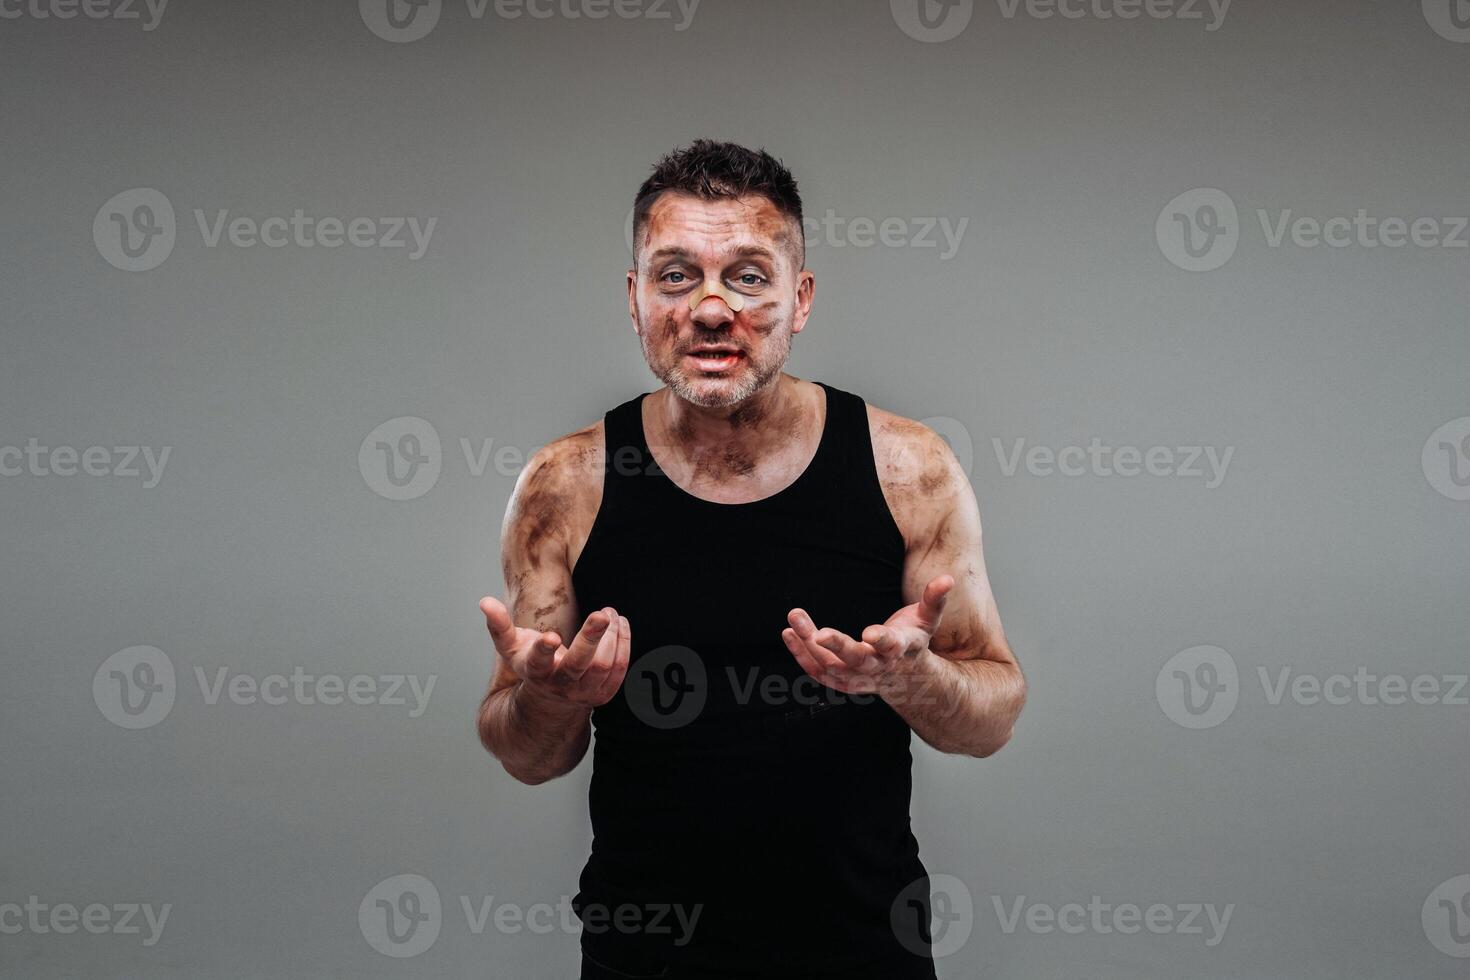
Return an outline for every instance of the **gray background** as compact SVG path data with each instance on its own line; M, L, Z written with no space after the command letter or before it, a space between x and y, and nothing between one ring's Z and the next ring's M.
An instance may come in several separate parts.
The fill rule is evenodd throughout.
M941 977L1454 977L1468 966L1430 942L1420 909L1439 884L1470 872L1465 706L1269 703L1256 672L1450 674L1466 671L1469 504L1438 491L1420 452L1433 430L1470 412L1466 248L1270 247L1255 215L1465 216L1470 46L1438 35L1417 2L1235 2L1217 31L1203 19L1044 19L981 2L958 37L933 44L906 35L887 3L703 0L685 31L673 20L470 17L463 0L447 0L434 31L408 44L377 38L353 3L173 3L152 32L121 20L0 19L1 186L0 445L172 447L163 479L22 474L0 477L0 606L4 670L1 902L172 904L158 944L130 935L0 933L0 972L17 977L572 977L577 936L469 929L459 896L528 905L570 896L585 853L587 768L537 789L513 782L478 745L471 722L493 664L476 599L501 590L497 536L515 468L472 473L459 440L528 451L655 385L625 318L625 220L637 185L659 153L703 134L769 148L796 172L811 217L969 219L959 250L814 241L817 304L789 367L970 439L991 576L1031 697L1013 743L988 761L942 757L916 744L915 825L928 868L963 880L975 904L970 941L940 964ZM193 209L236 214L438 218L429 249L206 247ZM193 673L434 674L427 712L386 705L206 703ZM994 904L1089 902L1235 905L1223 938L1003 930ZM1086 445L1094 436L1111 445L1235 447L1226 479L1004 471L993 444ZM445 904L438 941L411 959L381 955L358 928L358 903L383 879L410 872L432 880ZM1238 249L1221 269L1189 273L1169 262L1154 229L1162 207L1190 188L1221 188L1240 210ZM177 209L175 250L151 272L114 269L91 238L92 219L114 193L156 187ZM178 674L173 711L139 731L109 722L90 685L108 656L139 644L164 650ZM1175 653L1208 643L1239 666L1238 707L1219 725L1194 731L1170 720L1154 680ZM443 443L441 475L426 494L401 502L378 494L357 450L378 424L407 415L431 422Z

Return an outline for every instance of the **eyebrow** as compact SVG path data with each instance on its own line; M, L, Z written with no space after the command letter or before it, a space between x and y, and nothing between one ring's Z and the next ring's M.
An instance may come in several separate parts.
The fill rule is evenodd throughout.
M675 246L666 246L656 250L649 255L650 261L656 261L667 257L686 258L693 258L693 253L683 248ZM776 253L766 247L757 245L745 245L734 250L735 255L741 257L763 257L771 259L776 259ZM781 240L783 244L789 244L789 237L783 236Z

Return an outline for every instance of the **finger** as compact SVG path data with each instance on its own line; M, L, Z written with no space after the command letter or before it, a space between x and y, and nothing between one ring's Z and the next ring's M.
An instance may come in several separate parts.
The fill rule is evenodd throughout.
M814 634L813 641L836 656L849 668L864 673L871 673L882 669L882 665L871 646L855 641L844 633L832 628L823 628Z
M806 674L819 681L823 681L825 670L816 660L809 651L804 641L797 635L793 629L788 627L782 631L782 639L788 650Z
M930 581L926 586L921 597L916 613L920 626L926 633L933 634L937 628L947 600L947 596L954 585L954 578L946 573Z
M810 640L816 632L816 627L813 621L806 611L798 607L791 610L788 614L788 623L795 632L797 636L804 640Z
M863 640L873 648L877 656L885 660L895 659L899 655L903 648L900 638L894 630L884 625L875 624L867 628L862 635Z
M515 647L516 629L509 613L503 603L491 596L485 596L480 601L479 606L486 619L487 626L496 651L500 654L508 657L513 655Z
M604 670L611 665L616 653L617 636L620 631L620 618L616 614L614 609L609 617L608 624L606 629L596 643L593 656L587 666L587 672ZM609 608L605 607L602 611L605 615L609 615Z
M628 619L620 615L620 626L614 660L605 678L594 693L594 699L600 704L606 703L614 696L620 687L627 672L630 660L631 640L631 631Z
M611 607L605 607L590 614L570 646L560 655L556 668L556 673L567 680L576 680L588 669L615 620ZM613 631L614 642L616 635Z
M555 657L561 645L559 636L554 632L544 632L539 635L524 658L520 675L525 678L535 680L543 680L551 675L555 668Z
M801 651L798 659L804 658L813 665L813 675L821 679L820 675L846 668L843 661L813 639L802 639L799 633L793 628L789 628L783 632L783 641L788 633L794 638Z

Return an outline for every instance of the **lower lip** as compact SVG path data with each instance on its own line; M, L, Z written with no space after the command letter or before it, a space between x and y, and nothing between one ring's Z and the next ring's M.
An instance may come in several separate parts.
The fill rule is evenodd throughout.
M708 373L721 373L734 367L742 358L742 354L736 353L722 356L709 356L692 354L688 355L698 367L700 371Z

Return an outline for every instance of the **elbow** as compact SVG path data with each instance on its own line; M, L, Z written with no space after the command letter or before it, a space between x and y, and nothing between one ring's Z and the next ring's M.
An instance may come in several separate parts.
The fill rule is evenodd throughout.
M989 758L1010 742L1015 729L1011 727L1000 737L991 739L972 748L968 754L975 758Z
M560 774L550 772L533 770L514 766L506 760L501 760L502 767L513 779L527 786L537 786L549 781Z
M995 727L1000 730L1000 734L984 739L970 749L969 754L977 758L989 758L1010 742L1014 735L1015 726L1026 700L1026 688L1024 680L1017 671L1016 682L1010 696L1005 703L1001 724Z

